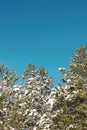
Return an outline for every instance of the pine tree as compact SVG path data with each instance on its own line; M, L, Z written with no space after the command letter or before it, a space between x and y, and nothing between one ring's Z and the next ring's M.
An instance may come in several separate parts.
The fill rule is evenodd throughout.
M82 46L81 46L73 53L72 54L72 58L70 61L69 69L66 70L65 68L59 68L63 75L61 79L63 83L64 81L64 86L55 86L53 89L53 78L49 76L48 75L47 71L45 71L44 67L40 67L39 69L36 69L34 65L30 64L27 66L24 72L22 77L24 81L21 85L15 85L15 81L16 82L18 78L14 70L10 72L8 68L3 64L0 65L0 130L79 130L87 130L87 54L86 47Z
M0 129L3 129L4 130L7 123L6 124L7 120L8 117L7 116L10 109L11 101L13 97L13 93L12 88L14 84L18 78L14 70L13 69L10 73L9 70L4 64L1 64L0 67Z
M82 129L86 130L87 128L87 54L86 47L82 46L74 52L72 56L73 56L70 62L70 65L68 70L64 71L64 77L62 78L65 83L66 83L65 88L66 92L65 96L66 108L64 111L64 113L62 117L63 121L65 122L67 130L68 129L77 129L75 130L79 129L82 130Z
M30 109L32 109L28 112L31 113L32 110L33 112L33 108L36 112L37 113L37 117L36 117L33 115L32 115L30 116L30 121L31 119L33 120L33 124L34 122L33 126L37 125L38 127L36 128L39 128L38 120L40 120L41 116L46 112L45 107L45 105L48 99L48 96L50 93L52 85L52 79L53 81L52 77L49 77L47 73L47 71L45 71L44 67L40 67L37 71L36 68L33 66L35 65L29 64L26 68L24 72L23 78L25 79L24 85L27 85L27 90L29 90L31 101ZM32 118L31 116L33 116L33 118L35 118L35 119L32 119ZM30 122L31 125L31 121Z
M26 129L33 130L35 127L37 130L41 130L39 126L38 122L43 114L46 112L45 105L48 99L48 95L50 94L52 83L52 78L48 76L48 75L44 68L42 67L41 66L38 70L33 66L35 65L29 64L26 68L22 76L24 80L21 86L14 86L14 90L16 91L14 97L13 101L16 103L12 105L14 106L11 106L11 109L9 113L9 117L8 123L10 127L8 128L13 128L19 130ZM15 118L15 122L14 120Z

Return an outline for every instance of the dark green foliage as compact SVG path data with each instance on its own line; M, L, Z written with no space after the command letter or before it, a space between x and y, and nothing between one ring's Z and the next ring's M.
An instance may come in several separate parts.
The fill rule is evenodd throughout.
M63 112L60 117L60 114L59 114L55 117L61 120L60 121L58 121L58 128L59 126L59 122L61 121L62 123L62 124L61 128L65 130L67 129L72 130L70 129L78 130L78 129L82 130L86 130L87 128L87 54L86 47L82 46L74 52L72 56L73 56L70 62L70 64L69 69L63 72L64 77L62 77L63 81L66 83L65 86L65 97L63 105L64 104L65 104L63 108L62 106ZM70 128L70 125L72 125L72 128ZM53 118L54 124L55 122ZM65 125L65 129L64 127Z
M7 67L3 64L0 65L0 130L87 130L87 54L86 47L82 46L81 45L79 49L78 49L73 53L72 54L72 58L70 62L69 69L62 68L58 69L62 72L62 78L61 78L64 83L64 86L60 85L53 88L53 78L49 76L48 75L47 71L45 71L44 67L41 67L37 70L34 65L30 64L27 66L22 76L24 80L22 84L23 85L14 85L16 81L18 78L14 70L13 69L10 73Z
M8 111L10 111L11 100L12 100L14 94L13 93L12 88L15 82L16 82L18 78L14 70L13 69L10 73L7 67L3 64L1 64L0 67L0 116L1 114L0 119L0 129L3 130L4 130L5 126L3 126L7 123L5 123L8 117L7 115Z

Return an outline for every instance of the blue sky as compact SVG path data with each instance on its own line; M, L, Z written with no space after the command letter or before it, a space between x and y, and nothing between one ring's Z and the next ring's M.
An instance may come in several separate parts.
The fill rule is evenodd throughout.
M41 66L44 66L47 71L48 71L50 75L54 77L54 83L57 84L59 80L60 73L58 71L58 67L65 67L67 68L73 51L74 51L81 45L87 46L87 0L3 0L1 1L0 2L0 61L1 63L5 63L10 69L14 68L18 75L21 75L23 72L28 63L30 63L34 64L37 68Z

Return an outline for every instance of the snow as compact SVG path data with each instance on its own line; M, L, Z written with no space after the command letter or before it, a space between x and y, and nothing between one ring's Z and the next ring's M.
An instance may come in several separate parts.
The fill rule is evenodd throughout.
M37 130L35 125L33 128L33 130Z
M55 99L50 98L46 104L50 104L51 106L52 107L55 101Z
M65 71L65 68L58 68L59 71Z
M68 83L72 80L69 79L67 79L67 83Z
M19 89L20 88L16 87L12 89L15 91L19 91Z
M25 90L25 95L28 94L29 90Z
M73 128L73 127L72 123L70 126L69 124L69 128Z

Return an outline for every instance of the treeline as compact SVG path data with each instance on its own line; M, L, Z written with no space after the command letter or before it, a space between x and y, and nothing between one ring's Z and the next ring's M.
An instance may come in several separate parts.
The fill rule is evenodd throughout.
M0 65L0 130L79 130L87 130L87 52L86 47L82 46L79 47L81 48L76 49L76 51L72 53L72 58L70 62L69 68L67 70L64 68L59 68L62 74L61 80L64 84L63 88L62 85L56 86L53 85L53 78L49 76L47 71L46 71L43 66L38 69L36 69L34 65L30 64L26 67L22 76L23 80L22 84L17 85L16 82L18 80L18 76L14 70L11 71L3 64Z

